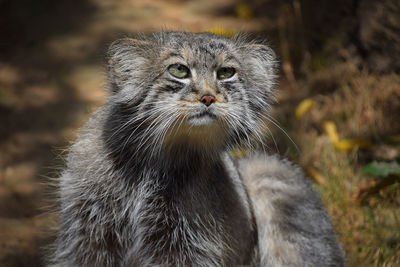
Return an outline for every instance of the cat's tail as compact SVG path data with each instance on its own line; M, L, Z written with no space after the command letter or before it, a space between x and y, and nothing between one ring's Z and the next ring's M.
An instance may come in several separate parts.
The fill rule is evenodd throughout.
M277 156L270 156L259 153L239 160L239 169L251 200L257 225L260 262L260 266L346 266L345 256L320 197L308 178L306 178L300 168L285 160L281 159Z

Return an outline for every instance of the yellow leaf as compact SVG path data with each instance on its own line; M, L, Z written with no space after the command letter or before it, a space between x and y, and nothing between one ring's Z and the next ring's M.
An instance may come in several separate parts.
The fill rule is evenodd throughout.
M325 184L325 179L316 169L312 167L308 167L307 169L307 173L313 180L319 184Z
M236 150L232 150L232 152L233 156L237 159L246 157L246 156L248 153L249 152L245 149L234 149Z
M301 118L308 112L316 105L315 101L310 99L304 99L304 100L300 102L296 109L295 114L295 116L299 119Z
M248 5L244 3L243 3L236 5L235 9L237 17L241 19L248 20L254 17L253 9Z
M349 151L353 149L354 148L372 148L373 146L373 145L369 140L365 139L343 139L336 142L334 142L334 146L338 149L344 151Z
M354 148L367 148L369 149L374 147L373 143L367 139L356 138L350 139L342 139L340 140L337 132L336 125L333 123L335 122L327 121L323 124L324 129L328 135L330 139L336 148L343 151L349 151L353 149Z
M207 30L207 32L209 32L226 37L230 38L231 37L235 36L237 33L237 31L233 29L230 29L222 27L214 27Z
M334 122L330 121L327 121L323 123L323 127L325 131L328 135L330 139L333 143L335 143L339 141L339 137L338 135L336 126Z

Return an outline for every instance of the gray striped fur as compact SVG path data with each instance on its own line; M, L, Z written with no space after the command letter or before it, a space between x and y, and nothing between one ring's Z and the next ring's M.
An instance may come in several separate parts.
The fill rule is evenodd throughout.
M238 146L254 149L257 141L261 141L273 96L276 62L274 52L266 45L247 41L243 38L228 39L208 33L163 32L138 39L122 39L112 44L109 54L109 79L112 92L106 105L94 114L85 126L70 150L66 168L60 178L60 227L51 264L58 266L344 266L344 255L318 195L298 168L283 160L257 153L245 159L237 160L231 157L229 151ZM177 79L168 73L168 66L178 63L190 68L191 76L186 79ZM237 72L231 79L216 80L216 71L222 67L233 67ZM204 93L216 96L216 102L208 107L199 101Z

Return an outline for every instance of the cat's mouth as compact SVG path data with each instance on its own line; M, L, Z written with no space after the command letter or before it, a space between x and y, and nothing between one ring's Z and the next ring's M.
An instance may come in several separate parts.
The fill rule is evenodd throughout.
M214 113L209 110L204 110L192 116L191 118L199 118L206 117L208 116L212 118L216 118L217 117Z
M194 126L210 125L216 120L217 116L217 115L212 112L208 109L206 110L204 110L193 115L188 118L188 122Z

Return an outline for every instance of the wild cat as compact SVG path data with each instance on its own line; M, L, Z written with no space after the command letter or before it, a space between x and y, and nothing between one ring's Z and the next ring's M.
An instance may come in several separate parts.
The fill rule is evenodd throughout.
M52 264L59 266L345 266L345 257L319 195L297 167L283 159L257 152L246 158L236 160L229 151L236 146L250 146L263 134L264 122L274 98L276 59L272 50L265 44L250 42L241 37L230 39L208 33L163 32L139 39L121 39L112 44L109 50L109 81L112 91L105 106L95 113L82 130L69 152L66 168L60 178L60 225Z

